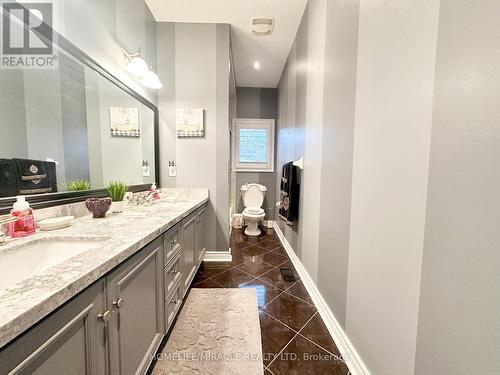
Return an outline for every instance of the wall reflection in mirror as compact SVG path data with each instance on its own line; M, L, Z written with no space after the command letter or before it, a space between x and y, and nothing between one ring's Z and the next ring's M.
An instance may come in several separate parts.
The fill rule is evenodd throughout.
M0 197L105 188L110 181L121 181L131 185L155 183L155 168L154 111L91 68L59 48L58 55L59 60L57 70L0 70Z

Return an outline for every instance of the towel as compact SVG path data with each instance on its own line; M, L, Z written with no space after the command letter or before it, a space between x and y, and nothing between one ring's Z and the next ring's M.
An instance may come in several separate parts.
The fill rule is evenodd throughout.
M298 179L298 168L292 164L294 162L288 162L282 166L282 175L280 187L281 187L280 200L279 217L289 225L293 225L294 220L298 218L299 196L300 189Z
M15 162L11 159L0 159L0 197L10 197L18 195L19 188L18 184L17 175L17 171Z
M57 192L56 166L54 162L25 159L13 159L16 165L19 190L19 194L23 195L45 193Z

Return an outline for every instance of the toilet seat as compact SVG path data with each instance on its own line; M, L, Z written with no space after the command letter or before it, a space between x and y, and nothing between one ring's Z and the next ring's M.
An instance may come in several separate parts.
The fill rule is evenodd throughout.
M263 214L264 214L264 209L257 207L248 207L244 209L243 214L250 216L259 216Z

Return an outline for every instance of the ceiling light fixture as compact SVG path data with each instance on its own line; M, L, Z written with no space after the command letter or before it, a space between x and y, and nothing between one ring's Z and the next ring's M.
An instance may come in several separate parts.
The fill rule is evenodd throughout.
M270 17L254 17L252 18L251 19L251 23L252 33L255 35L260 36L264 36L272 34L274 27L274 18Z
M256 61L255 61L253 65L256 70L260 69L260 62Z

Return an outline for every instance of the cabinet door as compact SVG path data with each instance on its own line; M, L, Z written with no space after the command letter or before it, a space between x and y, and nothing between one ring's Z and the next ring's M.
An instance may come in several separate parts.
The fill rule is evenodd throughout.
M206 209L204 208L198 212L196 219L196 231L195 229L196 235L196 259L197 265L201 264L205 249L206 244L205 243L205 236L206 218L205 220L206 214Z
M195 232L196 216L192 215L186 219L183 223L183 227L182 242L184 258L183 267L182 281L183 281L184 290L187 291L196 270L196 263L195 256L196 258L195 243Z
M105 284L102 279L85 290L0 351L0 374L30 374L45 375L62 374L87 375L91 374L102 375L107 374L106 323L102 317L106 306L105 301ZM109 312L103 316L109 317Z
M151 356L156 350L162 338L163 326L163 268L162 239L159 238L147 246L107 277L107 290L108 302L111 306L113 314L109 322L110 352L110 364L111 374L127 375L146 372L151 360Z

